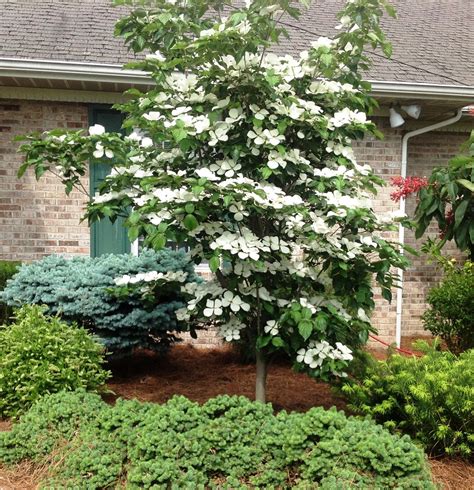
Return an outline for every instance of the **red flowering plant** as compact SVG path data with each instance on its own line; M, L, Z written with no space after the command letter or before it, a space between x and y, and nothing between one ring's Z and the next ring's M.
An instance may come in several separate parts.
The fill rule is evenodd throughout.
M428 180L424 177L418 177L410 176L405 178L401 177L395 177L391 179L391 183L397 189L389 195L394 202L399 202L401 198L405 198L409 195L414 193L418 193L422 189L428 187Z
M397 189L391 196L396 201L413 192L417 192L417 204L415 215L416 238L423 236L433 219L437 222L440 233L440 240L437 244L438 249L442 248L447 241L453 240L461 251L466 251L472 261L474 257L474 130L469 139L461 148L465 153L450 160L447 166L437 167L433 170L431 175L427 180L414 177L399 180L395 178Z

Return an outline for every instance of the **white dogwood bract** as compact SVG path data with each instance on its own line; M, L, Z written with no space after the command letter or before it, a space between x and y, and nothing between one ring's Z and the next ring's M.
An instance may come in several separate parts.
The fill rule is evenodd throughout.
M89 155L116 166L89 204L87 215L92 220L129 213L126 223L132 241L142 235L147 246L160 249L169 241L187 245L190 258L197 264L207 260L215 279L181 287L189 303L177 312L177 319L199 326L215 326L227 342L246 338L266 358L281 348L294 360L296 368L323 378L344 373L355 349L366 341L370 327L369 315L373 305L373 278L388 299L393 282L392 268L406 265L396 246L385 234L401 216L378 217L371 206L376 188L382 182L368 165L357 162L351 143L378 132L368 115L375 105L358 71L369 64L363 52L366 43L389 50L378 24L384 8L390 9L385 0L351 0L339 17L341 25L335 38L308 39L307 49L297 56L277 54L269 48L285 32L278 20L282 14L298 17L297 6L276 0L255 0L224 10L224 2L156 0L145 16L135 12L118 23L118 30L134 50L151 52L133 66L149 73L154 85L147 92L131 91L129 100L121 106L125 114L126 135L105 132L97 125L84 132L55 133L47 133L24 147L30 166L53 164L63 169L60 175L68 190L79 184ZM154 282L181 279L149 274L115 279L120 286L152 287Z

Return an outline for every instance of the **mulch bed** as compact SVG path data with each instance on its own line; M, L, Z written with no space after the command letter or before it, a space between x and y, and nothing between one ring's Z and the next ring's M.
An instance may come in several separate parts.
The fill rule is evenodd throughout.
M255 365L240 362L237 354L230 348L221 348L210 350L179 345L173 348L167 356L161 358L146 352L139 353L132 360L125 362L111 362L110 367L114 375L108 386L117 396L124 398L135 398L139 400L163 403L176 394L183 395L192 400L202 403L213 397L223 394L234 395L243 395L252 399L254 395L255 385ZM326 383L316 382L303 374L294 373L284 361L276 361L270 365L267 383L268 389L267 397L276 410L305 411L315 406L345 408L344 400L334 394Z
M142 352L127 360L110 362L110 367L114 375L108 385L115 394L106 396L107 401L112 402L117 398L136 398L142 401L161 403L165 402L175 394L184 395L190 399L202 403L218 394L243 395L253 399L255 379L255 369L253 365L240 362L237 354L230 347L211 350L196 349L191 346L176 346L166 357L158 357L150 353ZM305 375L292 372L284 359L273 363L269 368L267 397L276 410L305 411L315 406L345 408L344 400L333 392L327 384L313 381ZM469 490L474 488L474 465L458 460L442 458L430 460L434 481L447 490ZM34 490L48 468L35 467L29 463L24 463L12 468L0 468L0 490ZM7 430L11 427L9 421L0 421L0 430Z

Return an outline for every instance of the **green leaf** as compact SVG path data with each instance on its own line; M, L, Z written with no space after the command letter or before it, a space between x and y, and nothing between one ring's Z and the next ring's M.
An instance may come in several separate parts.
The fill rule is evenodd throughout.
M296 322L294 323L299 323L301 321L302 317L301 312L296 310L291 312L291 318Z
M133 242L138 238L139 234L140 228L136 226L132 226L134 227L129 227L128 232L128 237L131 243L132 242Z
M209 261L209 267L211 271L215 273L219 268L220 266L220 257L218 256L213 256Z
M194 204L191 203L187 203L185 206L185 211L188 213L193 213L195 209L195 208Z
M384 6L387 13L390 17L395 18L397 17L396 9L390 4L386 2Z
M328 316L324 313L319 313L316 318L315 323L317 330L324 332L326 329L328 321Z
M285 345L285 343L282 338L278 337L273 337L272 340L272 345L278 348L286 346Z
M471 244L474 244L474 222L471 222L469 228L469 236Z
M152 243L153 248L157 249L158 250L162 249L166 246L167 240L165 235L160 233L161 234L158 234L153 238L151 243Z
M128 218L128 222L132 225L135 225L140 221L141 215L140 213L135 211L136 212L132 212Z
M313 326L311 321L307 320L302 320L298 325L298 331L305 341L306 340L310 337L313 330Z
M24 175L29 166L29 164L28 162L24 162L19 168L17 173L17 177L20 178Z
M43 165L37 165L35 168L35 175L37 180L39 180L44 173L45 173L46 169Z
M163 13L157 16L158 19L163 25L168 23L172 18L172 15L169 13Z
M197 185L192 187L192 191L194 195L198 196L204 191L204 187Z
M184 226L187 230L192 231L197 228L199 224L196 218L193 214L187 214L184 219L183 222Z
M177 128L172 131L172 134L176 142L179 143L179 142L187 137L187 132L183 129L181 128Z
M457 182L472 192L474 192L474 183L469 181L466 179L458 179Z
M258 349L260 349L268 345L270 342L273 336L267 335L266 336L258 337L256 343L257 350Z
M469 200L468 199L464 199L464 200L460 202L455 211L455 226L459 226L463 219L466 211L469 204Z

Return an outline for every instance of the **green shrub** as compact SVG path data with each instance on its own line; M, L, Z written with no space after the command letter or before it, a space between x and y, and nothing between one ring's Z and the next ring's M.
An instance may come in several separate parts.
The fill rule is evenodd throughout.
M18 269L21 263L14 261L0 261L0 292L4 290L7 280L11 279ZM9 323L12 315L12 308L5 303L0 300L0 325Z
M450 262L446 262L451 267L445 266L446 275L440 285L429 292L427 299L430 306L423 316L423 321L425 329L442 338L446 343L449 349L456 353L469 349L474 348L474 263L468 261L461 267L457 267Z
M467 351L458 356L448 352L437 351L423 343L427 354L420 358L392 355L385 361L373 361L367 366L364 378L359 381L350 381L341 388L350 403L349 407L363 414L372 416L377 422L382 423L388 428L409 434L422 443L429 452L436 455L446 453L452 455L457 454L471 458L474 448L474 350Z
M16 311L16 321L10 325L0 328L0 417L13 417L25 411L41 396L63 390L74 390L80 388L91 390L99 390L110 374L101 366L104 362L103 347L85 330L74 325L68 325L56 317L46 317L40 306L26 306Z
M0 432L0 461L7 463L13 463L23 460L41 461L46 456L53 452L57 445L71 440L80 427L91 422L104 407L104 403L99 395L81 390L69 391L63 391L57 394L44 396L37 402L24 414L20 418L20 422L14 425L11 432Z
M114 279L121 276L138 274L155 270L162 273L184 271L187 275L186 282L198 280L192 264L183 252L164 250L158 253L148 250L137 257L128 254L100 256L96 258L76 257L69 259L57 256L50 256L38 262L22 266L19 272L8 284L3 296L9 305L18 306L25 304L46 304L52 314L60 314L66 322L75 322L91 330L101 338L108 350L114 353L128 353L136 347L146 348L158 351L165 349L176 339L173 333L189 329L186 324L177 321L175 311L184 306L179 283L175 283L173 287L162 289L152 303L137 290L133 291L128 290L118 296L111 293L110 289L115 287Z
M281 412L275 415L270 405L252 402L243 397L218 396L201 406L178 395L162 405L119 400L114 407L98 401L95 395L78 392L54 394L41 400L9 432L0 436L0 461L12 463L27 459L43 464L48 460L50 471L42 485L46 488L66 488L85 489L125 487L130 488L174 488L178 489L313 488L434 488L430 480L423 452L413 444L408 436L396 436L371 421L348 417L334 409L315 408L303 414Z

